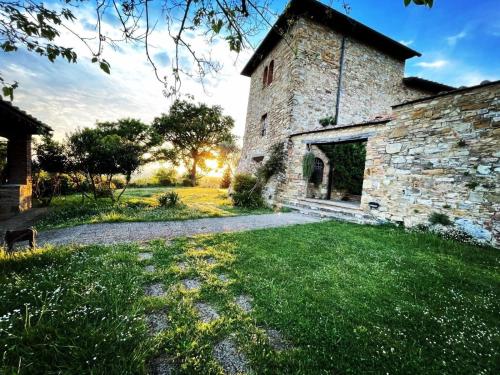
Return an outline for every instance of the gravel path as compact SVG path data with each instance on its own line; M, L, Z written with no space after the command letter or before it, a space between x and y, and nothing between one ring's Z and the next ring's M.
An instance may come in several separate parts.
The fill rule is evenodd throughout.
M255 215L215 218L209 218L183 221L161 222L140 222L91 224L68 228L51 230L39 233L38 240L39 245L48 243L55 244L101 244L124 243L132 241L147 241L160 238L164 239L201 234L241 231L284 226L317 222L322 219L297 213L278 213L274 214Z

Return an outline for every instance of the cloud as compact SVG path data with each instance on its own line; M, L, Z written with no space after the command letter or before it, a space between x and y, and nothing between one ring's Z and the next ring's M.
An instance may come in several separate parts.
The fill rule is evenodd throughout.
M450 36L446 38L447 42L450 46L455 46L459 40L463 39L464 38L468 35L466 31L464 30L459 33L455 35Z
M408 46L412 45L414 42L414 40L400 40L399 43L404 44L402 45Z
M429 69L439 69L449 64L450 63L446 60L440 59L441 60L437 60L430 62L418 62L416 65L422 68Z

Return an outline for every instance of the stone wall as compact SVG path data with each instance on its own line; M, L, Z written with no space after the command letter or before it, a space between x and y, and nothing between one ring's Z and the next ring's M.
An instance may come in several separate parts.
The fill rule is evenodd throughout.
M403 224L407 227L429 223L429 216L435 212L447 215L457 228L480 240L499 247L500 241L500 82L424 99L394 107L393 120L374 124L338 126L329 130L291 136L288 146L288 170L277 200L281 203L293 203L309 194L308 185L302 177L302 160L307 150L307 145L317 143L334 143L366 139L367 154L364 173L363 190L360 208L381 222L386 221ZM378 209L370 209L369 202L375 202L380 205Z
M310 151L314 153L315 157L320 159L323 161L324 165L322 180L320 184L310 183L308 184L306 196L312 198L325 199L327 194L328 188L328 182L330 165L330 161L327 155L320 149L317 146L313 145L310 147Z
M295 59L292 80L293 107L291 129L292 133L311 130L319 127L319 119L335 115L341 56L341 48L343 35L325 26L306 19L300 19L297 23L294 36L298 49ZM339 110L338 124L347 124L364 122L391 111L391 106L407 100L415 99L429 95L430 93L406 87L403 82L405 61L398 60L368 45L351 38L346 38Z
M319 120L335 113L341 50L342 35L323 25L301 18L296 22L288 33L252 73L243 146L238 172L253 173L259 163L253 159L266 155L270 146L279 141L284 142L291 134L321 128ZM405 87L403 83L404 62L390 57L374 48L349 38L346 43L343 88L341 95L339 123L345 124L372 119L377 115L389 112L392 104L428 95L428 93ZM264 69L274 59L274 80L270 86L264 86L262 80ZM267 113L269 125L266 136L261 135L261 117Z
M252 74L248 103L245 132L243 139L243 147L237 173L253 173L261 162L253 160L266 156L270 147L276 142L284 140L288 134L291 109L291 86L292 66L294 59L294 49L283 39L268 55ZM274 73L273 82L269 85L263 85L263 75L265 67L274 59ZM261 135L261 117L267 113L268 127L265 137Z
M31 135L20 135L8 140L7 147L7 180L8 184L4 185L0 185L0 220L7 218L17 213L30 209L32 205L31 163Z
M286 175L284 179L284 185L277 196L279 203L295 203L299 199L307 197L309 185L303 178L302 173L302 160L307 151L307 145L317 143L332 143L367 140L367 155L370 149L375 149L377 146L373 142L373 137L386 126L386 122L375 124L338 126L328 130L294 136L290 140L288 144L288 155ZM369 212L368 201L362 201L360 207ZM311 149L316 153L319 151L314 145ZM324 182L327 182L328 177L324 177Z
M15 136L10 139L7 144L7 158L8 162L7 167L7 178L9 184L19 184L23 185L31 183L31 135L18 135L20 136Z
M380 219L403 223L409 227L419 224L427 224L432 212L445 213L460 228L479 238L498 246L500 242L500 94L500 84L497 83L440 96L395 107L394 112L395 119L369 141L363 189L362 204L365 208L369 201L380 203L380 209L371 211L373 215Z
M31 197L32 193L31 189L31 185L22 185L11 184L7 185L0 185L0 220L6 219L20 212L27 210L31 207Z

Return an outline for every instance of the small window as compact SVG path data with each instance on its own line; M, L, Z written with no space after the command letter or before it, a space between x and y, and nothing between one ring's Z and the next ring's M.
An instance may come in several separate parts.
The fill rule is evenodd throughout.
M314 168L313 173L310 180L313 183L317 185L321 184L323 182L324 162L319 158L315 158L314 163Z
M267 132L268 122L268 118L267 114L264 114L261 118L261 136L265 136Z
M274 60L272 60L269 65L268 76L267 80L267 84L269 85L271 84L273 80L274 70Z
M268 67L267 65L264 69L263 76L263 87L265 87L267 83L268 77Z
M255 156L257 157L253 157L253 161L257 163L259 163L263 161L264 157L265 156Z

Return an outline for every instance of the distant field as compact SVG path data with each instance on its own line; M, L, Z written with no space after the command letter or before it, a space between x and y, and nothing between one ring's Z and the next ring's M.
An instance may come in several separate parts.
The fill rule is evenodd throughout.
M92 199L86 199L82 202L81 196L77 194L58 197L54 199L48 214L37 223L36 228L40 230L73 226L82 224L112 222L157 221L164 221L181 220L210 217L217 217L264 213L270 213L271 209L246 210L233 207L226 190L222 189L193 187L179 188L153 187L145 188L131 188L126 191L119 202L114 204L109 199L103 198L96 201ZM158 196L172 190L177 191L183 204L175 208L164 208L158 206Z

